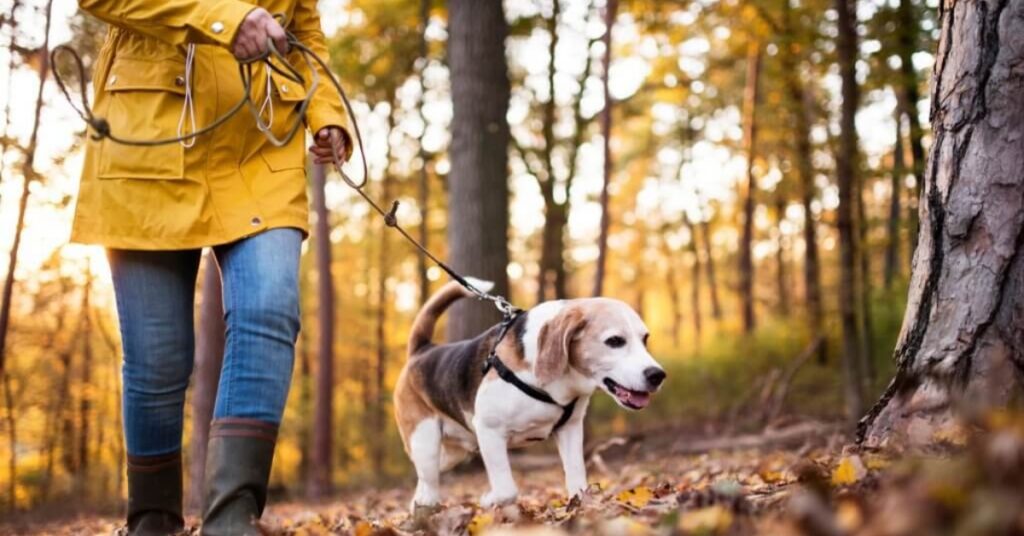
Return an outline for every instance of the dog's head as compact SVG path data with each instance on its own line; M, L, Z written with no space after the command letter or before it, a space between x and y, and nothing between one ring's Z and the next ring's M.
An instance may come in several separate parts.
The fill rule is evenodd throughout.
M630 307L621 301L604 298L589 298L562 302L561 306L539 329L534 370L535 376L542 385L564 376L572 369L609 393L619 405L632 410L642 409L648 405L654 392L658 390L666 377L664 370L649 353L647 346L649 331L639 315Z

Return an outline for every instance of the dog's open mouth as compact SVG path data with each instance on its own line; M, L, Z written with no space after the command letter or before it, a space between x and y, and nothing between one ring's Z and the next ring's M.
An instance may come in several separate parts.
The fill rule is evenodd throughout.
M619 403L628 408L638 410L645 408L650 402L652 393L648 391L639 391L626 388L606 376L603 381L609 392L617 399Z

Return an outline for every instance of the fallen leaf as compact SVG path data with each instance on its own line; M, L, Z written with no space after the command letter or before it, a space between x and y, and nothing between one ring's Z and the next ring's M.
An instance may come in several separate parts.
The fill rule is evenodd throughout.
M489 512L484 512L474 516L467 527L467 533L471 536L475 536L480 534L494 523L494 515Z
M643 509L653 499L654 495L653 491L648 486L639 486L623 491L616 495L616 500L628 506L638 509Z
M841 486L854 484L864 477L867 471L860 457L856 455L852 455L843 457L832 472L831 479L832 486Z
M684 513L679 519L677 528L685 532L708 533L713 533L718 534L723 533L729 529L733 522L733 513L721 505L716 505Z

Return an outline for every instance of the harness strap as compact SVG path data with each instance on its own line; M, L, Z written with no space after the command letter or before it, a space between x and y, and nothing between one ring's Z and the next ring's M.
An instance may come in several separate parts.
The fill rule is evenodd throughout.
M552 429L552 433L558 430L567 423L573 413L578 399L574 399L564 406L555 401L548 393L523 381L510 369L504 364L493 350L486 358L483 371L485 375L492 367L501 379L512 385L528 396L536 400L562 408L562 414Z

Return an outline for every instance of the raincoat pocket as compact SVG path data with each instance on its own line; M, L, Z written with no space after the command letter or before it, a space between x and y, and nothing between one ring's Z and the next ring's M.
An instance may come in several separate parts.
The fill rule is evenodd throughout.
M306 138L304 124L298 116L298 108L307 96L306 90L302 85L292 81L273 71L271 81L273 85L272 105L274 110L272 132L279 138L285 136L297 120L299 121L298 129L291 141L280 148L268 142L260 149L260 154L267 164L271 171L281 171L291 169L300 169L304 167L305 162L303 150Z
M125 138L143 140L163 139L176 136L184 102L185 88L185 67L183 62L120 56L115 56L102 90L108 103L106 116L113 133ZM184 147L178 142L154 146L130 146L103 139L99 148L98 163L98 179L182 179L184 174Z

